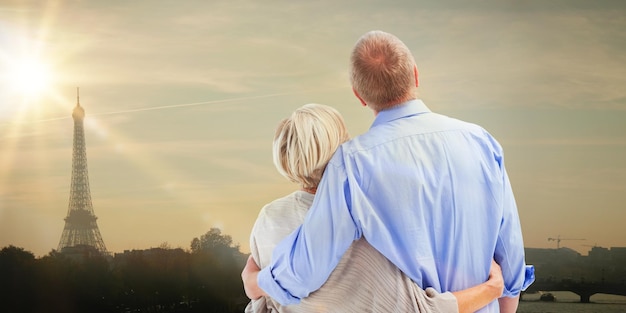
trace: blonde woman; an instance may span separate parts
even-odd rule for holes
[[[296,305],[284,306],[266,296],[251,301],[245,312],[460,312],[473,312],[499,297],[503,289],[502,274],[495,264],[489,282],[458,292],[441,294],[430,288],[423,290],[412,281],[367,242],[362,236],[345,253],[330,277],[322,287]],[[300,186],[299,190],[265,205],[260,212],[252,231],[250,240],[251,254],[247,268],[258,266],[262,268],[270,264],[272,251],[279,242],[299,227],[313,202],[316,191],[327,163],[337,148],[349,138],[342,116],[333,107],[317,104],[307,104],[298,109],[288,118],[280,122],[276,131],[273,144],[273,158],[275,166],[282,175]]]

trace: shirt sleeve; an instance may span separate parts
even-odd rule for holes
[[[358,229],[350,213],[350,189],[339,150],[328,164],[317,190],[313,205],[309,210],[302,225],[280,242],[274,250],[271,263],[258,274],[258,285],[271,297],[283,305],[295,304],[308,295],[322,286],[338,263],[341,257],[355,239],[361,237]]]
[[[525,265],[524,249],[521,226],[515,201],[510,182],[503,163],[502,163],[504,195],[503,198],[503,214],[494,257],[496,261],[501,267],[505,283],[503,296],[512,297],[519,295],[521,291],[525,290],[534,280],[534,267]]]
[[[455,313],[459,312],[458,304],[458,300],[451,292],[441,293],[437,292],[434,288],[427,288],[426,290],[422,290],[417,287],[419,292],[420,297],[417,298],[419,303],[418,307],[420,313],[427,313],[444,312]]]

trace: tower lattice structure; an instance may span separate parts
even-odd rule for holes
[[[85,111],[80,105],[78,90],[77,88],[77,104],[73,111],[72,115],[74,123],[72,167],[72,171],[69,204],[65,224],[59,244],[58,250],[62,252],[65,248],[87,246],[93,247],[101,253],[106,254],[108,253],[96,222],[97,218],[94,213],[90,191],[87,162],[84,128],[84,123]]]

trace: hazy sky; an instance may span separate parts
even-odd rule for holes
[[[626,247],[626,1],[545,0],[441,1],[286,1],[3,1],[0,5],[0,248],[12,244],[41,256],[57,248],[67,213],[71,172],[73,121],[70,114],[76,103],[76,86],[80,86],[80,102],[86,111],[85,127],[91,194],[97,222],[107,248],[112,252],[155,247],[165,242],[188,250],[191,240],[218,226],[247,252],[249,232],[262,205],[297,188],[276,173],[271,161],[271,140],[276,123],[300,105],[313,102],[335,106],[343,113],[353,136],[367,131],[374,114],[360,106],[350,89],[347,72],[350,49],[362,33],[376,28],[399,36],[414,53],[420,72],[420,96],[433,111],[479,124],[495,135],[505,149],[505,160],[516,196],[527,247],[557,247],[548,237],[587,239],[560,243],[584,253],[593,245]],[[15,66],[24,58],[48,67],[48,81]],[[26,95],[22,89],[37,83],[40,88]]]

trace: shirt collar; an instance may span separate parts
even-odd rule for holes
[[[371,127],[370,128],[398,119],[430,112],[432,111],[419,99],[415,99],[400,104],[386,110],[380,111],[377,115]]]

